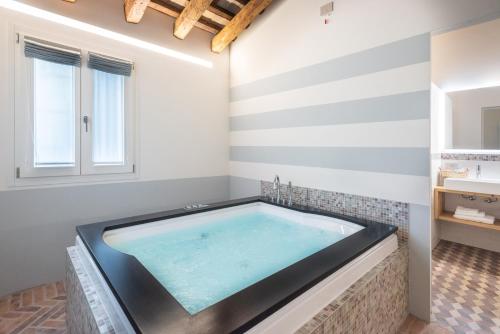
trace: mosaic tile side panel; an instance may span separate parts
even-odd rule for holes
[[[409,223],[409,204],[405,203],[362,196],[309,188],[292,186],[292,200],[294,204],[315,208],[331,212],[393,225],[399,227],[398,236],[402,239],[408,239]],[[261,195],[267,198],[276,200],[276,195],[277,191],[273,189],[273,182],[261,181]],[[287,201],[289,192],[287,185],[281,185],[281,198]]]
[[[399,327],[404,321],[408,314],[407,310],[409,297],[408,284],[408,251],[407,244],[403,243],[401,247],[357,281],[337,299],[326,307],[311,320],[295,333],[300,334],[321,334],[374,333],[380,334],[389,333],[396,333]]]
[[[66,278],[67,298],[67,304],[66,308],[68,333],[72,333],[77,334],[81,333],[92,334],[114,334],[115,331],[94,288],[92,283],[80,262],[80,259],[76,247],[69,247],[67,251]]]
[[[446,160],[462,160],[483,161],[500,161],[500,154],[480,154],[458,153],[442,153],[441,155],[441,159]]]

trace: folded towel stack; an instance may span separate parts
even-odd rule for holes
[[[444,180],[447,178],[464,178],[468,177],[469,173],[469,169],[467,168],[458,168],[458,164],[448,164],[445,166],[440,168],[439,174],[438,177],[438,185],[442,186],[444,184]]]
[[[472,209],[459,206],[456,209],[454,216],[455,218],[488,224],[494,224],[495,222],[495,218],[494,216],[486,215],[485,212],[480,211],[476,209]]]

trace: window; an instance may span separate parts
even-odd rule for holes
[[[71,66],[54,63],[38,59],[33,59],[33,95],[34,149],[34,167],[53,166],[74,166],[76,161],[75,156],[75,118],[76,112],[75,69]]]
[[[101,165],[123,165],[125,153],[124,136],[124,80],[123,76],[103,72],[96,70],[94,73],[94,97],[93,101],[94,105],[93,112],[93,145],[92,149],[93,155],[92,160],[94,164]]]
[[[58,176],[84,177],[89,175],[118,174],[134,173],[133,154],[133,120],[132,63],[119,59],[77,49],[25,36],[20,36],[16,56],[16,162],[18,178],[42,178]],[[88,61],[84,63],[84,54],[88,54]]]

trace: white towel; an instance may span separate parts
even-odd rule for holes
[[[487,215],[484,217],[476,217],[464,215],[459,215],[455,214],[454,217],[455,218],[464,220],[468,220],[481,223],[493,225],[495,222],[495,218],[496,217]]]
[[[486,216],[485,212],[482,212],[476,209],[471,209],[458,206],[455,212],[456,216],[457,215],[473,217],[483,218]]]
[[[457,206],[456,211],[464,212],[469,213],[470,213],[474,214],[479,212],[479,210],[478,209],[474,209],[460,206]]]

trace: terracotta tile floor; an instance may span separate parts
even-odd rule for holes
[[[56,283],[43,285],[30,289],[15,293],[0,299],[0,334],[44,334],[48,333],[55,334],[66,333],[65,316],[65,302],[66,298],[64,285],[61,281]]]
[[[433,252],[433,309],[432,324],[427,324],[410,315],[398,332],[401,334],[436,334],[455,333],[459,334],[478,333],[500,334],[500,254],[449,242],[442,241]],[[65,303],[66,297],[63,282],[57,282],[40,286],[13,294],[0,299],[0,334],[25,334],[66,333],[65,322]]]

